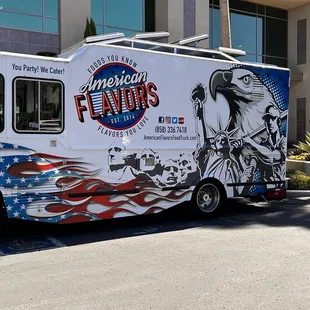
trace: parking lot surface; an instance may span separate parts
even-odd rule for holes
[[[112,221],[67,227],[33,226],[26,224],[12,224],[12,235],[3,237],[0,243],[0,278],[0,309],[310,309],[310,267],[309,263],[310,249],[310,197],[300,197],[296,196],[280,203],[232,203],[225,213],[216,218],[208,220],[190,216],[184,211],[175,210],[166,214],[153,217]]]

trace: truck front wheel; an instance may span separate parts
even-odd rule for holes
[[[195,206],[196,211],[204,216],[208,216],[216,214],[219,210],[224,199],[224,192],[222,187],[214,182],[207,181],[198,185],[193,193],[192,202]]]

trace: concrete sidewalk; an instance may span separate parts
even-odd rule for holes
[[[287,190],[287,198],[294,198],[305,197],[303,198],[309,197],[310,199],[310,190]]]

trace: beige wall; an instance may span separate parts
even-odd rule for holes
[[[156,31],[167,31],[170,33],[170,37],[168,41],[178,40],[183,38],[183,19],[184,14],[183,7],[183,0],[155,0],[155,17],[156,23],[155,25]]]
[[[310,58],[310,50],[309,46],[310,42],[310,3],[302,6],[289,10],[288,19],[288,65],[291,70],[291,81],[290,98],[289,121],[289,133],[288,140],[296,140],[297,132],[297,113],[296,98],[307,98],[306,130],[310,131]],[[306,18],[307,18],[307,63],[303,65],[297,65],[297,21]],[[298,80],[301,73],[303,77],[303,81]]]
[[[156,31],[168,31],[170,34],[169,42],[170,41],[178,40],[184,38],[184,22],[186,25],[187,20],[184,20],[184,0],[156,0],[155,3],[156,7],[155,9]],[[195,0],[195,15],[193,18],[195,25],[195,34],[202,34],[209,33],[209,0]],[[208,47],[208,41],[206,40],[199,44],[199,46]]]
[[[155,3],[155,25],[156,31],[168,31],[168,14],[169,16],[168,9],[168,4],[167,0],[156,0]]]
[[[183,38],[184,36],[184,19],[183,0],[169,0],[168,3],[168,27],[170,34],[170,41],[178,40]]]
[[[169,31],[168,20],[168,14],[169,16],[168,9],[168,4],[167,0],[156,0],[155,3],[155,30],[158,31]],[[163,42],[167,42],[171,39],[166,39],[168,40],[163,40]]]
[[[76,5],[77,0],[60,0],[60,32],[61,36],[60,49],[63,50],[75,44],[83,39],[86,22],[86,18],[90,16],[91,12],[91,0],[78,0],[79,4]]]
[[[196,0],[196,19],[195,23],[196,27],[196,34],[209,34],[209,0]],[[199,45],[200,47],[204,47],[208,48],[209,46],[209,40],[203,40]]]

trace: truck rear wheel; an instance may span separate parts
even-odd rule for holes
[[[8,230],[8,218],[7,213],[4,202],[3,196],[1,192],[0,193],[0,236],[1,236],[5,235]]]
[[[216,182],[208,181],[202,183],[197,186],[195,190],[192,198],[192,202],[195,206],[196,212],[205,216],[209,216],[217,214],[220,208],[225,197],[225,192],[222,186]]]

